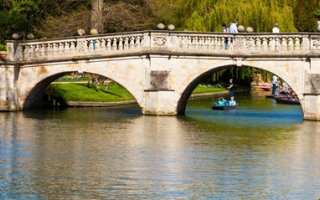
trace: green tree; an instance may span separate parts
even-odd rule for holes
[[[297,0],[297,2],[294,11],[294,21],[295,25],[299,31],[303,32],[314,31],[316,30],[316,19],[315,12],[316,10],[319,6],[319,0]]]
[[[297,30],[294,25],[293,20],[293,9],[296,0],[270,0],[266,1],[260,0],[253,0],[249,1],[245,0],[152,0],[152,5],[156,16],[158,16],[160,20],[167,24],[170,23],[174,23],[178,30],[205,31],[221,31],[221,24],[224,22],[229,23],[234,20],[237,20],[241,25],[253,27],[256,32],[270,32],[275,22],[279,24],[282,32],[293,32]]]

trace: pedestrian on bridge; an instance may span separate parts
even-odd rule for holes
[[[230,31],[229,32],[229,27],[226,23],[222,23],[223,33],[229,33]],[[228,37],[225,37],[224,40],[224,48],[227,49],[228,47]]]
[[[237,21],[234,20],[230,25],[230,33],[238,33]]]
[[[272,33],[280,33],[280,30],[278,26],[278,23],[275,23],[274,27],[272,29]]]

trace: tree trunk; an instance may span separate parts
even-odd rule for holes
[[[103,7],[104,3],[103,0],[91,0],[92,11],[91,12],[91,29],[95,29],[99,32],[97,33],[103,33],[104,26],[103,25]]]

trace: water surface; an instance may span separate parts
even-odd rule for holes
[[[320,122],[301,121],[303,117],[299,106],[275,104],[271,99],[240,97],[236,99],[240,105],[238,109],[233,111],[215,111],[210,109],[212,99],[195,100],[188,103],[185,116],[171,117],[142,116],[137,107],[103,108],[83,108],[60,110],[39,110],[30,112],[0,113],[0,199],[316,199],[320,198]]]

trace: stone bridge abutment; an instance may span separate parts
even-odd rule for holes
[[[8,42],[8,60],[0,62],[0,110],[9,111],[26,109],[35,105],[41,105],[41,95],[50,83],[64,74],[73,72],[97,74],[112,79],[127,89],[135,98],[144,114],[163,115],[170,115],[183,114],[188,97],[199,82],[207,75],[218,69],[232,66],[245,67],[250,66],[272,72],[288,83],[298,94],[305,119],[320,120],[320,35],[290,34],[273,35],[269,34],[244,34],[234,35],[226,34],[163,32],[155,31],[153,32],[140,32],[95,36],[82,37],[54,40],[23,42]],[[226,50],[224,44],[225,37],[232,41]]]

